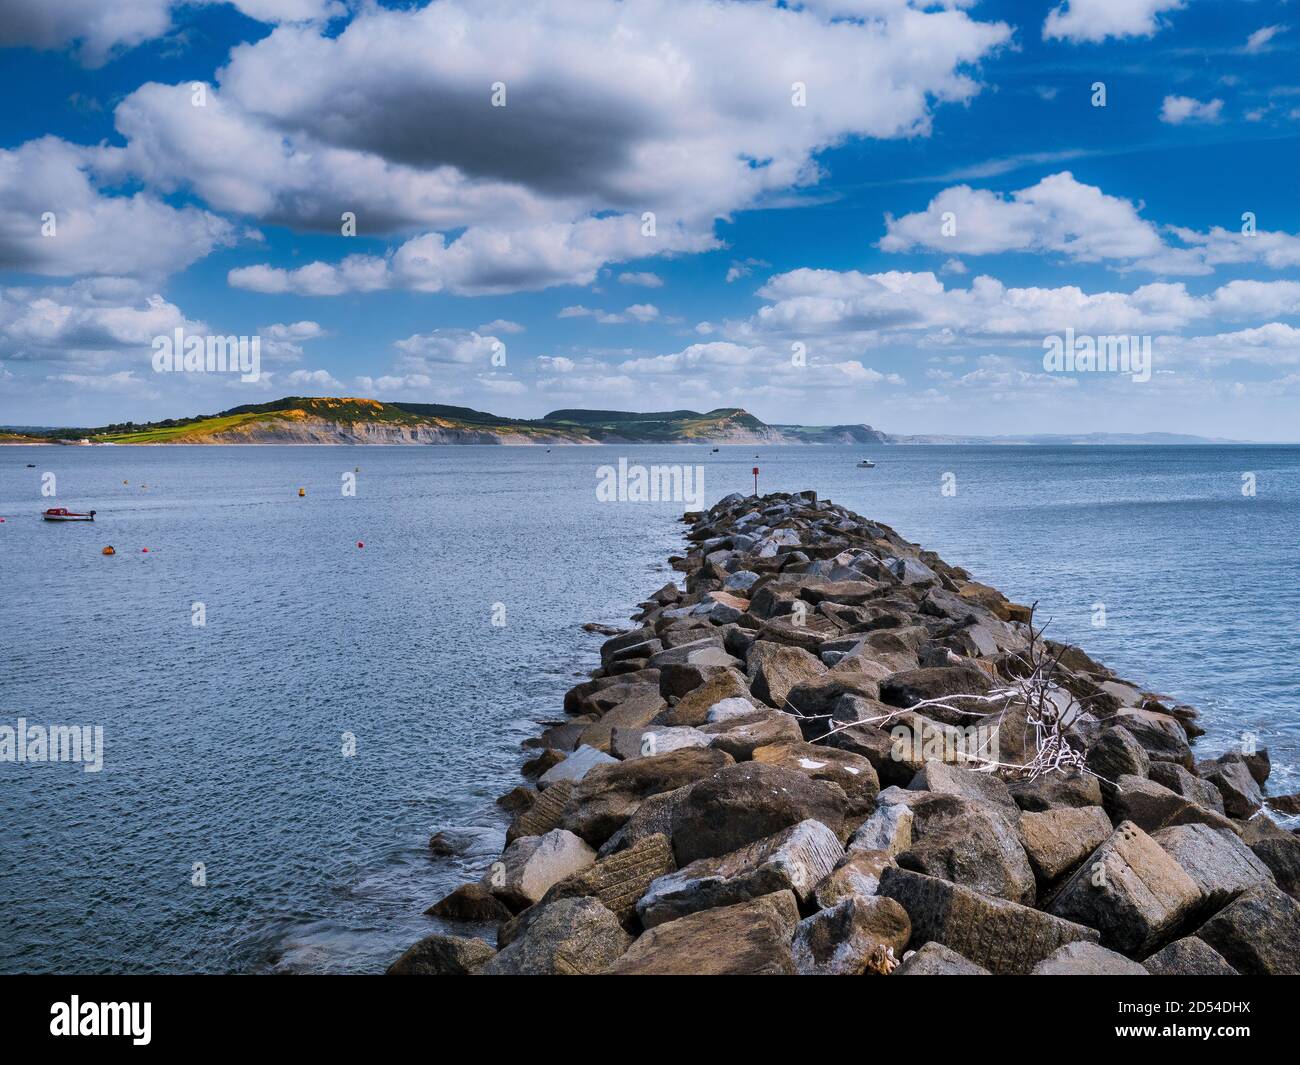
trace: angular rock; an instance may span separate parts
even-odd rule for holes
[[[1145,750],[1151,762],[1177,764],[1189,769],[1194,765],[1194,761],[1185,730],[1175,717],[1154,711],[1131,708],[1120,709],[1114,720],[1128,730]]]
[[[1126,775],[1118,778],[1115,789],[1108,789],[1106,807],[1114,822],[1131,821],[1148,833],[1170,826],[1184,824],[1204,824],[1230,831],[1237,831],[1232,822],[1222,815],[1188,800],[1150,779]]]
[[[1146,751],[1131,733],[1121,725],[1105,730],[1095,743],[1090,746],[1086,755],[1087,768],[1107,783],[1113,784],[1122,776],[1128,775],[1142,777],[1148,776],[1150,761]]]
[[[980,772],[929,759],[909,784],[909,790],[927,790],[934,793],[956,795],[977,801],[993,803],[1007,808],[1018,816],[1018,808],[1005,783],[999,778],[989,773]]]
[[[1112,975],[1151,975],[1146,968],[1120,954],[1093,943],[1076,942],[1064,945],[1033,967],[1031,975],[1103,976]]]
[[[1300,895],[1300,837],[1281,828],[1265,815],[1257,815],[1243,828],[1243,840],[1257,857],[1269,868],[1281,889],[1293,896]]]
[[[791,890],[799,901],[804,903],[845,853],[835,834],[821,822],[809,820],[722,856],[697,860],[677,871],[666,874],[652,883],[635,907],[646,929],[703,909],[730,905],[777,891]]]
[[[910,709],[923,702],[938,700],[944,705],[927,705],[922,713],[929,718],[952,725],[971,725],[979,717],[1001,707],[973,698],[986,695],[994,684],[988,673],[974,665],[963,665],[914,669],[894,674],[880,684],[880,700],[888,705]]]
[[[472,882],[459,886],[424,912],[429,915],[446,919],[482,922],[499,922],[511,918],[511,910],[493,895],[489,888],[482,882]]]
[[[725,766],[693,787],[674,809],[670,836],[679,867],[699,859],[723,855],[809,819],[823,822],[838,838],[844,838],[844,814],[847,803],[843,791],[837,786],[779,767],[749,762]]]
[[[435,934],[419,941],[402,954],[387,970],[387,975],[470,975],[479,969],[496,954],[495,950],[481,939]]]
[[[1123,822],[1061,888],[1050,906],[1050,913],[1100,930],[1102,944],[1131,955],[1149,953],[1185,919],[1200,902],[1200,890],[1183,869],[1152,838],[1131,822]]]
[[[1005,900],[988,896],[956,884],[903,869],[888,868],[881,877],[880,894],[898,901],[910,916],[913,943],[938,942],[996,974],[1025,974],[1064,943],[1079,941],[1097,942],[1099,934],[1093,929]]]
[[[874,700],[879,698],[879,682],[862,671],[844,671],[837,673],[831,671],[795,685],[788,692],[786,709],[805,717],[811,718],[831,714],[834,706],[842,695],[851,694]]]
[[[496,804],[509,813],[518,814],[530,808],[536,801],[539,793],[535,787],[520,785],[505,793],[496,800]]]
[[[594,975],[604,971],[622,955],[632,940],[621,926],[616,916],[595,898],[562,899],[540,906],[525,931],[478,970],[481,975]]]
[[[736,905],[699,911],[646,931],[607,971],[612,975],[791,975],[794,971],[790,942],[800,914],[793,893],[779,892]]]
[[[561,781],[549,787],[539,795],[531,806],[517,815],[507,830],[506,839],[507,844],[525,836],[540,836],[560,826],[566,804],[573,790],[573,782]]]
[[[617,760],[606,753],[590,746],[583,745],[562,761],[549,769],[538,779],[538,786],[543,792],[552,786],[563,781],[574,783],[581,781],[591,769],[603,765],[616,764]]]
[[[1036,879],[1012,820],[1004,814],[1005,807],[993,806],[952,795],[921,794],[925,797],[912,804],[914,820],[912,846],[896,856],[900,867],[956,883],[988,895],[1031,906],[1036,896]]]
[[[1152,837],[1181,866],[1200,890],[1202,905],[1208,909],[1218,910],[1242,893],[1259,884],[1271,884],[1275,880],[1270,870],[1233,831],[1216,829],[1204,824],[1186,824],[1159,830]]]
[[[824,780],[838,785],[844,792],[848,801],[846,813],[850,818],[867,815],[874,809],[876,796],[879,791],[878,777],[870,761],[860,755],[830,747],[795,741],[759,747],[753,750],[752,757],[754,761],[770,765],[776,765],[802,773],[816,780]]]
[[[596,722],[588,726],[580,736],[580,745],[568,761],[572,761],[585,746],[603,752],[609,752],[613,729],[618,728],[628,729],[647,727],[666,706],[664,699],[657,694],[645,693],[623,702],[610,709]]]
[[[720,769],[732,764],[732,759],[722,751],[693,748],[685,748],[669,753],[601,766],[593,770],[572,792],[564,810],[562,825],[594,846],[611,837],[632,815],[643,800],[650,796],[669,791],[711,776]]]
[[[1037,877],[1044,884],[1052,883],[1079,864],[1111,835],[1113,826],[1103,809],[1097,806],[1062,807],[1039,812],[1023,813],[1021,820],[1021,833],[1026,853]]]
[[[873,813],[852,835],[847,848],[850,853],[864,853],[883,852],[892,858],[911,848],[913,839],[913,814],[910,807],[902,804],[885,804],[881,803]]]
[[[1195,934],[1218,952],[1240,973],[1250,975],[1295,975],[1300,973],[1300,904],[1273,885],[1260,885],[1242,895],[1204,924]]]
[[[1200,806],[1220,814],[1224,814],[1223,800],[1217,788],[1211,783],[1196,776],[1182,765],[1164,762],[1153,762],[1150,769],[1150,779]]]
[[[877,894],[880,878],[885,868],[896,864],[893,858],[883,850],[865,850],[846,854],[837,864],[834,869],[816,888],[815,897],[818,906],[826,910],[847,897],[871,897]]]
[[[1209,975],[1239,975],[1236,970],[1215,950],[1202,940],[1193,936],[1176,940],[1145,960],[1143,964],[1149,973],[1156,975],[1182,976]]]
[[[542,902],[553,901],[560,898],[595,897],[622,921],[626,925],[636,913],[636,904],[655,880],[671,872],[675,867],[670,844],[666,836],[655,834],[635,842],[626,849],[599,859],[593,866],[556,884],[547,893]]]
[[[646,728],[615,728],[612,734],[610,748],[612,754],[623,760],[654,756],[686,748],[701,748],[709,746],[713,738],[695,728],[687,727],[659,727]]]
[[[712,637],[696,640],[662,650],[650,656],[647,668],[656,669],[673,663],[700,666],[740,667],[741,663],[725,651],[719,638]]]
[[[1102,806],[1102,791],[1097,777],[1088,774],[1075,772],[1070,774],[1045,774],[1031,781],[1014,782],[1008,787],[1013,799],[1022,810],[1037,812],[1063,807],[1073,807]]]
[[[797,720],[790,714],[773,710],[757,716],[724,721],[703,726],[701,730],[712,735],[711,747],[725,752],[738,762],[750,759],[757,748],[777,744],[802,741],[802,734]]]
[[[751,697],[748,685],[743,675],[736,669],[714,669],[701,685],[682,696],[677,704],[660,712],[652,724],[668,726],[698,726],[705,723],[710,709],[724,700],[741,699],[752,704],[756,701]]]
[[[903,961],[893,975],[953,976],[992,975],[987,969],[971,962],[955,951],[937,942],[927,942]]]
[[[825,672],[826,667],[816,656],[805,650],[768,641],[757,641],[750,648],[746,668],[752,693],[755,697],[778,709],[784,709],[790,690],[798,684],[811,680]]]
[[[1263,798],[1260,788],[1251,774],[1249,766],[1242,760],[1225,757],[1217,761],[1200,763],[1201,776],[1214,785],[1222,795],[1225,813],[1235,818],[1249,818],[1262,808]]]
[[[484,882],[493,894],[510,906],[521,908],[539,902],[553,884],[592,865],[596,858],[595,851],[578,837],[565,829],[555,829],[543,836],[519,838],[510,844],[498,862],[493,863],[484,877]]]
[[[832,908],[822,910],[800,922],[794,933],[792,951],[796,972],[801,975],[858,975],[868,970],[881,971],[885,964],[900,958],[911,934],[911,925],[906,912],[900,904],[889,898],[856,896],[843,899]]]

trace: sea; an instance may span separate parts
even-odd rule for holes
[[[1249,741],[1271,750],[1274,794],[1300,791],[1300,448],[1275,446],[616,446],[587,447],[0,447],[0,726],[86,726],[83,761],[0,760],[0,972],[379,973],[420,936],[451,929],[423,911],[458,884],[480,875],[500,849],[506,819],[493,800],[520,781],[521,741],[563,716],[562,695],[597,663],[601,637],[582,630],[584,622],[625,623],[638,602],[673,576],[666,559],[683,550],[682,510],[733,492],[760,492],[810,490],[881,522],[1037,610],[1052,637],[1078,644],[1126,678],[1201,710],[1203,757]],[[704,482],[698,499],[655,501],[597,496],[621,458],[633,467],[678,466]],[[43,523],[39,513],[50,506],[97,511],[95,523]],[[443,830],[462,841],[457,857],[432,856],[428,839]]]

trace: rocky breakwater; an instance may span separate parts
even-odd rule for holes
[[[1273,974],[1300,969],[1300,840],[1263,813],[1269,762],[1265,749],[1198,762],[1192,751],[1197,712],[1121,679],[1080,649],[1045,640],[1031,612],[877,523],[806,493],[724,498],[705,513],[688,514],[690,553],[670,560],[685,584],[668,583],[642,604],[633,629],[609,634],[598,671],[565,696],[566,719],[547,726],[524,770],[531,781],[500,800],[513,815],[503,852],[479,881],[463,885],[429,911],[474,930],[496,924],[495,940],[437,933],[418,942],[391,966],[392,973],[563,974]]]

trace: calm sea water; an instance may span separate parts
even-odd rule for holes
[[[69,764],[0,764],[0,971],[379,971],[413,940],[439,927],[421,911],[490,861],[504,823],[492,800],[518,781],[519,741],[561,713],[562,693],[596,661],[600,638],[580,631],[583,621],[619,622],[670,574],[665,557],[681,548],[680,504],[598,504],[595,468],[616,461],[702,464],[708,501],[752,486],[751,466],[760,465],[762,491],[810,488],[890,525],[1021,601],[1037,601],[1055,636],[1077,642],[1124,675],[1201,708],[1208,733],[1197,748],[1215,754],[1251,730],[1273,751],[1276,791],[1300,790],[1300,449],[1279,447],[1098,448],[889,447],[745,448],[670,447],[610,448],[0,448],[0,721],[103,725],[106,766],[97,774]],[[479,856],[432,861],[426,841],[435,829],[483,827]],[[95,525],[52,525],[36,517],[49,504],[99,511]],[[359,466],[355,498],[341,495],[341,476]],[[41,497],[43,473],[57,474],[57,498]],[[1242,473],[1256,475],[1257,496],[1242,496]],[[940,494],[944,473],[956,475],[956,495]],[[852,463],[870,452],[880,465],[860,471]],[[1093,627],[1096,603],[1105,604],[1106,627]],[[193,625],[194,603],[203,603],[207,625]],[[207,886],[192,884],[201,862]]]

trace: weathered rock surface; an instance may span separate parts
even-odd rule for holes
[[[483,922],[498,922],[511,918],[511,910],[496,897],[485,883],[472,882],[459,886],[424,912],[428,915],[440,917],[444,919]]]
[[[726,906],[778,891],[791,890],[801,903],[808,901],[817,885],[828,876],[845,852],[834,832],[819,821],[808,820],[722,856],[701,859],[655,880],[635,906],[646,929],[703,909]]]
[[[607,765],[593,770],[570,795],[563,814],[563,825],[595,847],[601,844],[623,825],[647,797],[707,778],[723,767],[733,764],[730,756],[718,750],[685,748],[670,753]]]
[[[752,759],[759,763],[778,766],[799,772],[813,779],[837,784],[845,794],[847,801],[846,814],[850,817],[869,814],[874,809],[876,796],[880,789],[877,775],[869,760],[860,755],[830,747],[797,741],[762,746],[753,750]]]
[[[1132,734],[1121,725],[1104,731],[1098,739],[1088,750],[1086,757],[1088,769],[1106,782],[1113,784],[1122,776],[1147,777],[1151,763],[1148,754]]]
[[[1202,906],[1212,910],[1218,910],[1239,895],[1257,885],[1274,883],[1274,876],[1268,868],[1233,831],[1216,829],[1204,824],[1188,824],[1158,830],[1152,837],[1189,875],[1200,891]]]
[[[506,834],[506,844],[524,836],[540,836],[560,826],[566,804],[572,793],[573,785],[571,781],[561,781],[541,792],[531,806],[519,813],[512,822]]]
[[[1026,853],[1035,873],[1042,883],[1052,883],[1079,864],[1111,835],[1113,826],[1103,809],[1097,806],[1061,807],[1040,812],[1029,812],[1021,815],[1021,833]]]
[[[983,893],[1031,906],[1036,896],[1035,877],[1012,820],[1003,806],[978,802],[955,795],[923,793],[913,805],[913,845],[896,856],[900,867],[963,885]],[[1020,812],[1013,805],[1014,816],[1017,820]]]
[[[1061,947],[1034,966],[1030,975],[1073,975],[1090,976],[1113,975],[1150,975],[1146,968],[1120,954],[1093,943],[1075,942]]]
[[[1064,944],[1077,941],[1097,942],[1098,934],[1095,930],[1032,908],[982,894],[956,884],[903,869],[888,868],[881,877],[880,894],[901,903],[912,923],[912,944],[938,942],[996,974],[1028,974],[1037,963]]]
[[[784,709],[790,690],[798,684],[811,680],[825,672],[826,667],[816,656],[805,650],[768,641],[758,641],[750,648],[746,669],[753,695],[769,705],[779,709]]]
[[[839,787],[790,770],[754,762],[728,765],[693,787],[673,812],[671,839],[679,867],[698,859],[723,855],[806,820],[817,820],[828,826],[837,837],[843,838],[846,799]]]
[[[1201,939],[1194,937],[1187,937],[1173,942],[1145,960],[1143,965],[1152,975],[1238,975],[1237,971],[1220,954]]]
[[[596,859],[595,851],[576,835],[563,829],[554,829],[543,836],[519,838],[507,847],[500,861],[493,864],[484,877],[484,882],[493,894],[510,906],[523,907],[539,901],[555,883],[592,865]]]
[[[472,975],[495,955],[496,951],[481,939],[435,934],[419,941],[402,954],[387,970],[387,975]]]
[[[745,761],[751,758],[755,749],[776,744],[802,741],[802,734],[797,720],[790,714],[773,710],[753,718],[743,718],[723,721],[703,726],[701,730],[712,735],[711,747],[725,752],[737,761]]]
[[[621,956],[632,941],[614,914],[593,897],[556,900],[541,906],[522,934],[483,965],[477,972],[483,975],[594,975],[605,970]]]
[[[846,854],[836,865],[833,871],[816,887],[815,894],[816,904],[825,910],[848,897],[872,897],[878,893],[879,881],[884,869],[897,864],[891,856],[882,850],[865,850]]]
[[[852,835],[847,848],[850,853],[868,853],[880,851],[893,858],[912,846],[914,818],[910,806],[900,803],[881,803],[873,813]]]
[[[797,903],[792,893],[780,892],[731,906],[699,911],[647,930],[607,971],[612,975],[790,975],[795,972],[790,942],[799,919]]]
[[[1232,822],[1222,815],[1198,804],[1147,778],[1124,775],[1119,778],[1107,798],[1107,810],[1115,822],[1130,821],[1149,833],[1170,826],[1188,824],[1202,824],[1230,831],[1236,831]]]
[[[1200,901],[1201,892],[1181,866],[1152,838],[1131,822],[1123,822],[1058,891],[1049,912],[1098,930],[1103,944],[1128,954],[1142,955],[1158,947],[1162,938],[1178,927]]]
[[[1240,973],[1250,975],[1300,975],[1300,904],[1273,885],[1260,885],[1242,895],[1204,924],[1195,935],[1217,951]]]
[[[636,841],[626,849],[601,858],[592,866],[557,883],[549,889],[543,900],[547,902],[562,898],[594,897],[608,908],[622,923],[627,924],[636,913],[636,904],[656,880],[673,871],[675,865],[668,838],[661,834],[655,834]]]
[[[927,942],[903,961],[892,975],[898,976],[909,975],[945,975],[958,976],[991,975],[989,970],[970,961],[955,951],[937,942]]]
[[[1018,808],[1005,782],[994,775],[952,765],[938,761],[931,760],[926,762],[907,787],[911,790],[927,790],[934,793],[955,795],[977,801],[1002,805],[1018,817]]]
[[[563,760],[545,771],[538,779],[538,785],[543,791],[560,782],[578,783],[593,769],[599,766],[616,763],[617,760],[605,752],[584,744]]]
[[[794,932],[792,951],[796,972],[801,975],[859,975],[865,971],[886,972],[900,958],[911,934],[910,921],[903,907],[890,898],[852,896],[801,921]]]

